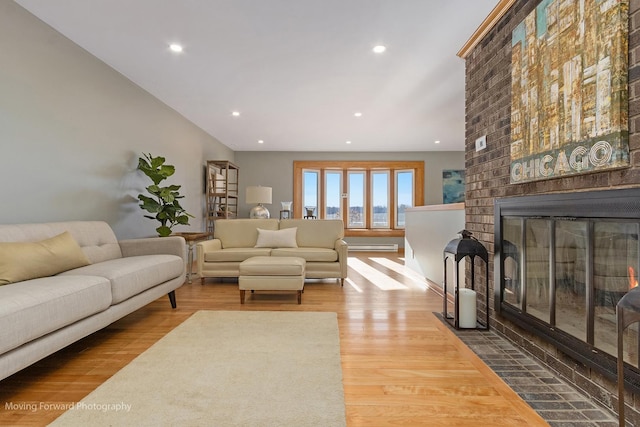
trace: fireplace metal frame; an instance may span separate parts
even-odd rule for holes
[[[502,301],[502,290],[504,289],[503,254],[513,255],[513,249],[502,245],[502,217],[508,216],[528,218],[537,218],[595,220],[602,219],[640,220],[640,188],[627,188],[606,190],[513,197],[496,199],[494,203],[494,302],[496,314],[505,318],[527,331],[550,343],[567,355],[602,374],[613,382],[617,381],[617,358],[596,348],[590,344],[568,334],[508,303]],[[625,386],[635,392],[640,392],[640,370],[625,363]],[[593,270],[587,264],[588,283],[592,283]],[[587,288],[587,298],[593,299],[591,287]],[[593,311],[593,304],[589,302],[589,306]],[[593,332],[587,330],[587,336]],[[586,250],[593,251],[592,247]]]

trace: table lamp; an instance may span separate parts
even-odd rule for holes
[[[251,209],[249,217],[252,218],[270,218],[270,214],[267,208],[262,205],[265,204],[272,204],[272,187],[252,186],[246,187],[246,204],[253,204],[257,203],[257,206],[255,206]]]

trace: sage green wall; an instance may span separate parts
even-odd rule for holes
[[[409,161],[424,161],[425,167],[425,205],[442,204],[442,171],[448,169],[464,170],[464,152],[277,152],[237,151],[235,155],[235,163],[239,168],[240,173],[239,178],[240,189],[239,212],[240,217],[247,217],[252,206],[245,203],[244,196],[244,191],[247,186],[256,185],[268,186],[272,187],[272,196],[273,204],[267,207],[273,216],[278,216],[280,208],[280,201],[293,201],[293,161],[300,161],[339,160],[370,161],[400,160]],[[399,247],[404,247],[404,238],[378,239],[368,238],[365,243],[398,243]],[[361,243],[363,239],[347,238],[348,243]]]
[[[206,159],[213,158],[234,160],[234,152],[210,136],[163,103],[11,1],[0,1],[0,177],[3,205],[0,211],[0,223],[12,223],[78,220],[104,220],[110,223],[120,238],[154,235],[157,222],[144,218],[136,197],[148,185],[147,178],[136,170],[137,159],[143,151],[165,156],[169,163],[176,165],[176,174],[168,182],[181,185],[185,208],[196,217],[186,229],[203,230],[203,170]]]

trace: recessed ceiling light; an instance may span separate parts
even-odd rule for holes
[[[358,112],[354,113],[354,116],[357,117],[361,117],[362,115],[362,113],[361,112]]]
[[[173,43],[169,45],[169,48],[172,52],[179,53],[183,51],[183,49],[182,45],[175,43]]]
[[[235,118],[236,117],[240,116],[240,112],[236,111],[233,111],[232,114]]]
[[[435,143],[435,144],[439,144],[440,142],[440,140],[436,140]]]
[[[344,143],[348,144],[351,144],[351,141],[347,141]]]
[[[386,51],[386,47],[383,45],[378,45],[374,47],[373,50],[374,53],[382,53]]]
[[[262,140],[258,140],[259,145],[260,144],[263,144],[265,142]]]

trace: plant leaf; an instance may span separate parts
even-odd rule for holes
[[[175,172],[175,167],[171,165],[164,165],[162,166],[161,166],[158,172],[158,173],[166,178],[174,174]]]
[[[152,157],[150,154],[149,156],[151,168],[155,170],[159,168],[164,164],[166,159],[165,158],[160,156],[156,157]]]
[[[176,218],[178,224],[185,225],[189,225],[189,217],[185,215],[181,215]]]
[[[166,226],[161,226],[157,228],[156,229],[160,237],[166,237],[170,235],[171,233],[171,228],[170,228]]]

